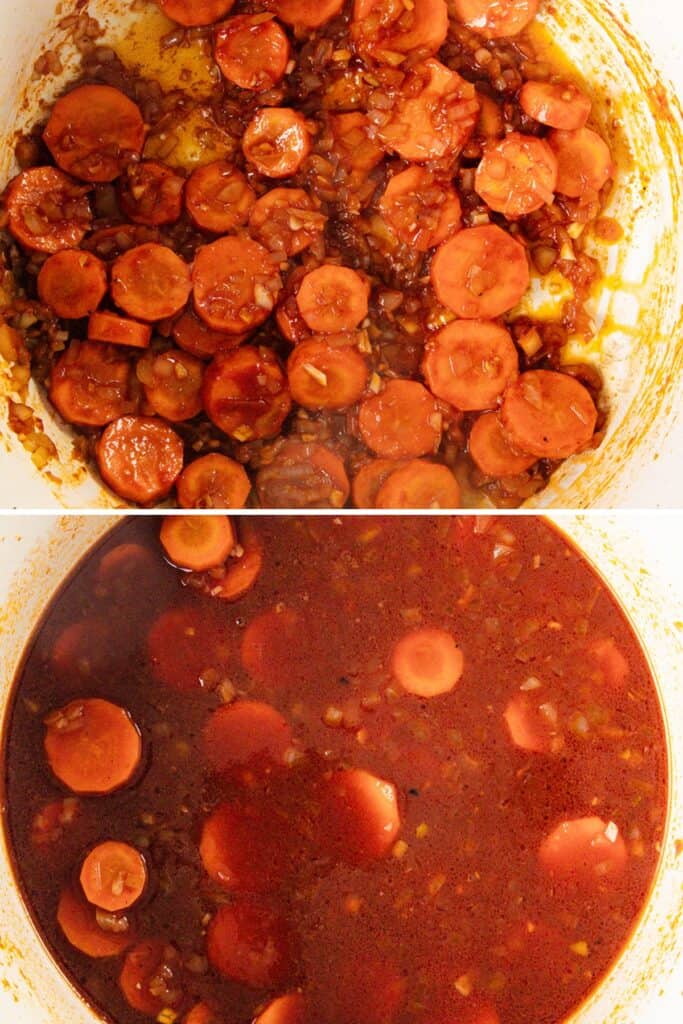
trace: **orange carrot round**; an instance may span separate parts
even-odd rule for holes
[[[226,434],[241,443],[277,435],[291,409],[292,402],[286,378],[274,353],[270,348],[245,345],[238,349],[217,355],[204,375],[203,398],[206,413],[213,423]]]
[[[136,224],[154,227],[176,223],[182,215],[185,179],[163,163],[155,161],[143,161],[129,166],[118,184],[118,199],[121,210],[127,218]]]
[[[285,75],[291,52],[290,44],[286,34],[275,19],[266,20],[262,14],[252,15],[235,15],[217,27],[214,36],[214,50],[216,62],[225,78],[243,89],[259,91],[273,88]]]
[[[214,770],[220,774],[231,774],[236,770],[247,768],[253,771],[268,772],[274,766],[282,766],[285,752],[291,746],[292,738],[289,724],[274,708],[262,702],[241,700],[229,705],[223,705],[213,712],[207,722],[203,732],[203,746],[206,758]]]
[[[541,123],[554,128],[571,131],[584,127],[591,111],[591,101],[577,86],[569,82],[526,81],[519,92],[519,102],[525,113]]]
[[[137,416],[124,416],[107,426],[97,443],[96,457],[100,473],[105,483],[123,499],[142,505],[148,505],[165,498],[170,492],[183,468],[184,452],[182,440],[169,425],[157,418]]]
[[[133,847],[125,843],[113,841],[107,841],[96,846],[85,859],[81,868],[80,881],[84,894],[90,903],[109,912],[119,912],[132,906],[141,898],[147,883],[147,867],[144,856]]]
[[[557,192],[570,197],[579,198],[599,192],[616,171],[608,146],[598,134],[590,129],[584,127],[571,131],[552,130],[548,138],[548,142],[558,161]]]
[[[152,337],[152,327],[148,324],[144,324],[126,317],[122,317],[106,311],[100,311],[92,314],[88,324],[88,337],[90,341],[106,343],[130,348],[145,349],[149,347]]]
[[[256,328],[266,320],[275,306],[282,284],[277,266],[271,254],[262,246],[248,238],[227,236],[200,249],[195,260],[193,274],[195,308],[200,318],[212,329],[240,336]]]
[[[176,484],[179,503],[181,507],[191,509],[235,509],[244,507],[251,491],[251,483],[243,466],[226,456],[216,453],[211,453],[197,459],[184,468]]]
[[[185,192],[185,203],[189,216],[199,228],[216,234],[226,234],[247,222],[251,210],[256,200],[256,195],[243,174],[232,164],[222,159],[196,169],[189,178]]]
[[[196,27],[209,25],[228,14],[234,5],[235,0],[156,0],[160,7],[167,17],[186,27]]]
[[[516,452],[507,441],[496,413],[492,412],[478,417],[473,425],[469,436],[468,449],[470,456],[479,469],[488,476],[495,477],[514,476],[522,473],[537,461],[535,456]]]
[[[49,382],[49,396],[52,403],[67,422],[84,426],[104,426],[136,408],[137,403],[132,386],[133,375],[130,361],[122,350],[103,344],[73,341],[53,367]]]
[[[202,388],[204,365],[200,360],[181,350],[172,348],[162,352],[149,352],[138,361],[136,371],[138,379],[143,384],[146,400],[156,414],[171,422],[181,422],[192,419],[202,411]]]
[[[320,842],[329,853],[350,864],[362,864],[386,856],[397,837],[401,826],[401,820],[396,789],[392,783],[378,777],[363,769],[335,771],[321,786]]]
[[[265,903],[243,898],[219,908],[208,926],[207,935],[207,953],[210,963],[220,975],[240,984],[257,989],[270,989],[279,987],[286,979],[291,970],[290,949],[286,919],[277,911]]]
[[[518,377],[518,354],[508,330],[495,323],[477,320],[456,320],[444,327],[427,343],[421,368],[428,386],[433,394],[463,411],[473,411],[495,407],[503,392]]]
[[[200,572],[222,565],[226,560],[235,546],[236,536],[232,522],[228,516],[187,516],[182,515],[165,517],[161,527],[160,539],[168,559],[175,565],[191,571]]]
[[[435,452],[441,440],[442,426],[441,414],[433,397],[419,382],[407,380],[391,380],[380,393],[364,400],[360,408],[358,420],[360,433],[363,441],[369,448],[381,457],[391,459],[411,458]]]
[[[342,508],[348,500],[350,486],[343,459],[327,445],[319,442],[304,442],[291,439],[284,443],[271,462],[260,469],[256,481],[256,489],[263,507],[278,508]]]
[[[457,194],[452,186],[441,181],[425,168],[413,166],[391,177],[379,203],[379,212],[402,243],[421,252],[438,245],[458,230],[461,224],[461,205]]]
[[[492,210],[502,213],[509,219],[519,218],[552,203],[558,177],[558,163],[552,149],[545,140],[511,131],[502,141],[488,144],[476,171],[474,187],[476,192]]]
[[[303,115],[289,108],[268,107],[260,110],[256,113],[245,130],[242,140],[242,147],[245,158],[252,164],[260,174],[270,178],[285,178],[295,174],[309,155],[311,148],[311,136]]]
[[[361,275],[352,269],[331,264],[322,266],[308,273],[304,278],[297,293],[297,304],[302,317],[311,330],[323,333],[332,333],[356,329],[367,315],[368,307],[369,286]]]
[[[70,887],[63,890],[59,899],[57,911],[57,923],[71,945],[85,955],[95,959],[118,956],[134,941],[134,934],[128,921],[122,919],[120,931],[106,930],[98,925],[96,908],[87,903],[83,897],[77,894]]]
[[[375,508],[378,493],[387,478],[397,469],[405,464],[399,460],[381,459],[371,459],[359,469],[352,481],[352,498],[356,508]]]
[[[451,634],[441,629],[425,627],[413,631],[405,635],[396,645],[393,652],[391,665],[394,676],[403,689],[410,693],[423,698],[429,698],[443,695],[451,691],[461,678],[464,666],[464,656]]]
[[[250,332],[239,334],[230,334],[210,328],[204,321],[199,318],[192,308],[188,308],[174,323],[172,331],[173,337],[176,343],[180,348],[199,359],[209,360],[222,351],[227,351],[237,347],[248,339]]]
[[[281,835],[274,832],[266,810],[255,805],[224,802],[216,808],[203,824],[199,848],[202,863],[208,875],[224,889],[236,892],[266,893],[275,890],[284,876],[285,864]]]
[[[596,816],[564,820],[544,839],[539,849],[539,859],[541,866],[554,880],[582,885],[599,884],[603,885],[613,879],[618,879],[624,872],[628,859],[628,852],[624,839],[615,823],[607,822]]]
[[[136,774],[142,758],[142,742],[139,730],[126,710],[108,701],[96,697],[74,701],[51,713],[45,720],[46,729],[44,743],[48,763],[55,776],[72,791],[79,794],[108,794],[126,786]]]
[[[249,220],[249,230],[252,237],[272,253],[282,254],[289,259],[310,247],[320,235],[324,229],[326,218],[318,209],[319,203],[315,203],[304,189],[279,187],[272,189],[259,198],[252,209]]]
[[[190,267],[175,252],[166,246],[153,243],[149,243],[130,250],[117,259],[112,268],[111,294],[114,301],[129,316],[145,321],[156,321],[175,316],[185,307],[192,290]]]
[[[496,225],[485,225],[460,231],[437,248],[431,264],[431,282],[438,300],[462,318],[492,319],[511,309],[526,291],[529,283],[529,267],[526,251],[520,242]]]
[[[455,13],[459,20],[476,32],[490,39],[506,38],[518,35],[534,18],[538,10],[539,0],[454,0]]]
[[[240,599],[254,586],[260,575],[263,564],[263,549],[257,533],[246,521],[242,527],[240,540],[243,553],[236,558],[229,558],[221,575],[207,573],[204,578],[203,592],[212,597],[232,602]]]
[[[378,490],[375,503],[375,508],[398,509],[450,509],[460,507],[461,501],[461,492],[457,480],[448,466],[419,459],[409,461],[389,474]]]
[[[293,398],[298,404],[310,409],[345,409],[358,401],[364,393],[369,375],[367,363],[354,344],[354,335],[315,338],[297,345],[287,362],[287,372],[290,390]]]
[[[306,1007],[303,994],[297,991],[278,997],[271,1001],[255,1020],[253,1024],[304,1024]]]
[[[326,23],[339,14],[344,4],[344,0],[319,0],[315,3],[311,3],[310,0],[267,0],[266,6],[271,7],[282,21],[286,24],[301,28],[317,28]]]
[[[54,254],[66,249],[78,248],[92,224],[92,214],[87,195],[87,189],[76,183],[54,167],[39,167],[26,170],[13,179],[8,189],[5,203],[10,233],[26,247],[35,251]]]
[[[107,291],[107,274],[105,264],[95,256],[87,252],[72,250],[66,250],[49,257],[43,265],[38,276],[37,285],[40,300],[58,316],[67,319],[78,319],[88,316],[98,308]]]
[[[543,458],[566,458],[586,446],[593,435],[597,419],[597,410],[587,389],[573,377],[553,371],[538,370],[524,372],[506,392],[499,413],[500,420],[506,440],[516,449]]]
[[[182,966],[178,952],[174,946],[159,939],[148,939],[139,943],[127,952],[119,978],[119,985],[126,1000],[133,1009],[146,1016],[157,1017],[164,1010],[178,1008],[184,999]]]

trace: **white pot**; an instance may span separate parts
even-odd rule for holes
[[[675,95],[683,94],[682,12],[672,0],[566,0],[550,5],[544,17],[562,48],[584,72],[588,82],[598,82],[612,100],[610,108],[596,108],[602,128],[616,149],[621,170],[608,211],[624,226],[624,240],[599,254],[609,273],[594,308],[599,340],[579,356],[596,362],[604,374],[610,415],[607,437],[596,452],[569,459],[533,504],[545,507],[683,506],[683,476],[677,471],[683,442],[683,418],[681,322],[683,236],[681,190],[682,119]],[[59,46],[60,34],[54,28],[54,12],[72,10],[76,0],[0,0],[0,139],[10,140],[16,130],[33,122],[45,92],[59,88],[60,82],[28,83],[35,58],[46,43]],[[18,507],[109,507],[121,504],[94,477],[73,466],[70,432],[34,390],[31,399],[59,450],[59,465],[50,466],[51,477],[35,472],[29,457],[4,422],[0,426],[0,504]],[[104,15],[113,39],[122,37],[121,11],[137,17],[128,0],[91,0],[88,10]],[[0,182],[13,172],[11,147],[6,140],[0,152]],[[0,369],[0,399],[9,386]]]

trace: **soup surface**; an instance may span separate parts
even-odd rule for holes
[[[655,686],[633,632],[607,589],[572,546],[540,519],[247,518],[224,571],[181,572],[165,560],[154,519],[129,519],[83,562],[55,599],[34,639],[19,677],[6,745],[7,821],[25,899],[57,960],[99,1009],[119,1024],[141,1024],[147,1018],[201,1024],[551,1024],[562,1020],[602,978],[630,935],[653,880],[666,813],[666,742]]]

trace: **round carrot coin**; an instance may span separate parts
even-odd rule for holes
[[[504,720],[512,741],[519,749],[533,753],[548,754],[558,752],[563,746],[563,739],[557,728],[556,717],[547,713],[548,705],[543,705],[543,699],[534,701],[525,692],[516,695],[509,701],[503,714]]]
[[[251,120],[243,135],[242,146],[245,157],[256,169],[260,174],[270,178],[285,178],[295,174],[309,155],[311,148],[311,136],[303,115],[289,108],[266,107],[258,111]]]
[[[495,407],[504,391],[518,377],[518,355],[510,334],[503,327],[489,321],[473,320],[455,320],[444,327],[427,343],[421,369],[429,388],[433,394],[463,411],[473,411]]]
[[[254,586],[260,575],[263,564],[263,549],[259,538],[255,530],[245,522],[242,528],[240,536],[242,552],[238,557],[230,557],[222,568],[222,572],[215,571],[204,574],[203,584],[199,589],[208,596],[232,602],[239,600]]]
[[[214,49],[215,59],[224,77],[234,84],[242,88],[255,91],[271,89],[284,77],[290,58],[291,49],[287,35],[278,23],[271,17],[266,20],[263,14],[251,15],[235,15],[217,27],[214,36]]]
[[[108,425],[97,443],[96,456],[100,472],[105,483],[122,498],[144,506],[161,500],[169,494],[183,467],[184,452],[182,439],[167,424],[155,418],[138,416],[125,416]]]
[[[113,841],[107,841],[96,846],[84,860],[80,873],[80,883],[87,898],[90,903],[107,911],[118,912],[129,908],[140,899],[146,886],[148,874],[145,858],[137,849],[125,843]]]
[[[234,5],[235,0],[156,0],[162,10],[169,18],[186,27],[195,27],[209,25],[228,14]]]
[[[184,1024],[221,1024],[221,1016],[205,1002],[199,1002],[189,1012],[184,1019]]]
[[[277,435],[291,408],[291,399],[285,376],[276,357],[270,349],[263,347],[244,346],[232,352],[218,354],[205,373],[203,392],[204,407],[208,416],[217,427],[236,441],[245,442]]]
[[[311,197],[303,189],[275,188],[266,193],[256,201],[249,218],[249,230],[252,237],[277,257],[291,258],[311,246],[325,229],[326,217],[318,211]]]
[[[236,537],[233,525],[228,516],[172,516],[165,518],[161,526],[160,539],[167,557],[173,564],[181,568],[196,572],[202,572],[221,565],[226,561],[236,544]]]
[[[526,81],[519,92],[519,102],[525,113],[541,123],[554,128],[571,131],[584,127],[589,116],[591,108],[591,101],[577,86],[569,82]]]
[[[271,1001],[255,1020],[253,1024],[304,1024],[306,1009],[304,995],[298,991],[278,997]]]
[[[180,691],[191,691],[202,687],[204,675],[209,668],[223,667],[229,656],[229,650],[219,643],[209,622],[197,612],[195,607],[184,606],[170,609],[159,616],[152,625],[147,636],[147,652],[152,676],[157,682]]]
[[[241,700],[231,704],[221,706],[210,715],[203,732],[203,748],[208,762],[215,771],[223,775],[245,768],[262,773],[268,773],[274,767],[283,766],[285,754],[292,742],[292,734],[288,723],[274,708],[267,704],[255,701]]]
[[[375,503],[375,508],[399,509],[445,509],[461,507],[461,493],[458,483],[449,467],[423,460],[412,460],[387,476],[378,491]]]
[[[458,232],[437,249],[431,264],[431,282],[438,301],[461,317],[471,319],[493,319],[512,308],[527,290],[529,282],[529,267],[526,251],[522,244],[496,225],[483,225]]]
[[[59,317],[66,319],[79,319],[87,316],[96,310],[106,294],[108,285],[106,268],[103,262],[89,253],[70,249],[57,253],[49,257],[43,265],[37,279],[38,294],[42,303],[47,306]]]
[[[112,267],[111,295],[115,303],[128,315],[143,321],[156,321],[172,317],[182,310],[190,297],[192,286],[190,267],[172,250],[164,245],[150,243],[130,250],[119,257]]]
[[[556,880],[578,884],[603,884],[622,875],[627,865],[628,853],[625,842],[615,822],[606,822],[597,815],[562,821],[543,841],[539,849],[539,861],[542,868]]]
[[[594,660],[602,681],[612,688],[621,689],[629,675],[630,670],[628,661],[618,646],[613,637],[602,637],[595,640],[589,645],[588,652]]]
[[[119,978],[119,985],[128,1004],[139,1013],[156,1018],[165,1010],[173,1009],[179,1007],[185,998],[183,988],[183,971],[180,957],[176,948],[170,944],[158,939],[147,939],[129,950],[125,958]]]
[[[370,137],[369,131],[371,123],[368,117],[359,111],[329,115],[328,121],[333,140],[333,151],[339,163],[351,177],[352,182],[356,180],[363,181],[366,174],[380,163],[384,155],[382,148],[375,139]]]
[[[271,462],[259,470],[256,480],[256,489],[262,506],[277,508],[343,508],[347,501],[351,490],[343,459],[322,443],[286,440]]]
[[[558,163],[553,151],[545,140],[511,131],[503,140],[486,146],[475,175],[475,190],[490,208],[505,215],[509,219],[521,217],[552,203],[558,176]]]
[[[267,0],[266,6],[272,7],[277,15],[284,23],[301,28],[317,28],[325,24],[340,13],[344,5],[344,0],[321,0],[313,4],[308,0]]]
[[[368,308],[369,287],[365,279],[358,273],[350,268],[334,265],[324,265],[310,272],[304,277],[297,294],[297,304],[302,317],[311,330],[326,333],[338,332],[355,329],[367,316]]]
[[[345,409],[358,401],[364,394],[369,375],[368,365],[353,343],[353,335],[339,339],[337,343],[328,343],[324,337],[303,342],[295,348],[288,360],[287,369],[290,391],[295,402],[307,408],[316,409]]]
[[[436,402],[430,393],[419,382],[408,380],[391,380],[380,393],[364,400],[360,407],[358,422],[361,437],[366,446],[383,458],[393,459],[410,458],[435,452],[439,447],[442,431],[442,417]]]
[[[66,829],[77,820],[82,810],[82,802],[73,796],[61,800],[53,801],[41,808],[35,815],[31,824],[31,842],[38,847],[51,845],[62,838]]]
[[[118,198],[121,211],[134,223],[152,227],[176,223],[182,215],[185,179],[162,163],[154,161],[142,161],[128,167],[118,183]]]
[[[250,239],[226,237],[200,249],[195,260],[193,276],[195,309],[201,318],[210,328],[232,334],[241,335],[256,328],[265,321],[273,310],[282,286],[277,266],[271,254],[262,246]]]
[[[134,941],[134,936],[129,927],[119,932],[103,929],[97,922],[96,909],[87,903],[83,897],[77,894],[69,887],[61,892],[57,909],[57,922],[61,930],[71,945],[85,955],[94,959],[118,956]]]
[[[456,192],[451,186],[441,182],[426,168],[413,166],[391,177],[379,204],[379,212],[402,243],[421,252],[438,245],[461,227],[461,205]]]
[[[172,334],[177,345],[185,351],[199,359],[210,360],[220,352],[231,350],[246,340],[250,334],[230,334],[212,329],[197,316],[193,309],[188,308],[173,325]]]
[[[394,676],[404,690],[422,698],[429,698],[443,695],[450,692],[461,678],[464,666],[464,656],[451,634],[441,629],[424,627],[406,634],[396,645],[393,651],[391,665]]]
[[[541,458],[563,459],[580,450],[590,442],[596,425],[597,412],[589,391],[573,377],[553,371],[538,370],[524,372],[506,392],[499,413],[500,420],[506,440],[516,449]]]
[[[137,160],[142,152],[146,131],[140,108],[119,90],[105,85],[84,85],[74,89],[58,100],[54,106],[43,136],[45,142],[56,162],[61,169],[84,181],[102,183],[111,182],[121,174],[128,164]]]
[[[362,769],[335,771],[321,786],[321,815],[319,821],[319,842],[332,855],[350,864],[361,864],[386,856],[396,840],[401,824],[397,793],[393,784]]]
[[[239,892],[267,893],[276,889],[281,881],[286,868],[286,864],[281,835],[273,831],[273,823],[266,809],[253,805],[224,802],[220,804],[204,822],[199,847],[202,863],[208,875],[224,889]]]
[[[86,189],[77,184],[53,167],[39,167],[26,170],[13,179],[8,189],[5,203],[9,230],[18,241],[28,248],[39,252],[56,253],[64,249],[77,248],[92,225],[92,215]]]
[[[139,730],[126,710],[110,702],[95,698],[74,701],[50,714],[45,720],[46,729],[44,743],[48,763],[54,775],[71,790],[79,794],[108,794],[126,786],[137,772],[142,758],[142,742]]]
[[[515,476],[522,473],[535,463],[536,456],[516,452],[507,441],[496,413],[492,412],[478,417],[473,425],[469,435],[468,450],[473,461],[482,472],[491,477]]]
[[[243,899],[220,907],[209,924],[207,934],[207,954],[210,963],[222,976],[240,984],[257,989],[275,989],[284,983],[291,970],[290,942],[285,918],[265,903]]]
[[[454,0],[454,8],[457,18],[470,28],[489,39],[506,38],[518,35],[534,18],[538,10],[539,0]]]
[[[558,161],[557,192],[570,197],[577,198],[599,192],[616,171],[608,146],[598,134],[590,129],[584,127],[571,131],[552,130],[547,139]]]
[[[445,41],[448,33],[448,9],[445,0],[416,0],[409,9],[404,5],[393,6],[382,0],[355,0],[353,9],[351,35],[362,52],[368,52],[376,61],[390,63],[394,53],[408,53],[418,50],[425,55],[436,54]]]
[[[211,453],[197,459],[185,467],[178,480],[176,486],[179,504],[182,508],[207,509],[235,509],[244,507],[251,491],[251,483],[243,466],[228,457],[218,453]]]
[[[247,222],[251,210],[256,200],[256,195],[243,174],[228,161],[221,160],[196,168],[188,180],[185,193],[185,203],[189,215],[198,228],[217,234],[226,234]]]
[[[66,422],[84,426],[103,426],[136,409],[137,401],[132,390],[133,376],[130,360],[119,350],[107,345],[73,341],[53,367],[49,381],[49,396],[52,403]]]
[[[203,405],[201,396],[204,370],[204,363],[184,351],[177,349],[169,349],[163,352],[149,352],[138,361],[136,371],[138,379],[144,386],[146,400],[156,414],[173,422],[182,422],[193,418],[202,411]]]
[[[371,459],[359,469],[352,481],[352,498],[356,508],[375,508],[377,496],[384,482],[393,472],[404,464],[399,460],[379,459]]]
[[[142,323],[104,311],[91,314],[88,325],[88,340],[133,348],[144,349],[149,347],[152,337],[152,329],[150,325]]]

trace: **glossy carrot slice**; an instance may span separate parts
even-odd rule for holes
[[[127,952],[119,978],[119,985],[126,1000],[133,1009],[149,1017],[157,1017],[164,1010],[179,1008],[184,999],[184,981],[181,961],[178,952],[174,946],[159,939],[146,939]]]
[[[10,184],[5,201],[9,229],[14,238],[29,249],[46,253],[57,253],[64,249],[77,248],[92,225],[92,215],[86,189],[77,184],[53,167],[39,167],[27,170],[18,175]]]
[[[88,337],[90,341],[139,349],[145,349],[150,346],[152,335],[152,328],[147,324],[111,313],[104,311],[92,313],[88,325]]]
[[[78,818],[82,810],[82,803],[78,798],[68,797],[61,800],[53,801],[42,808],[37,812],[32,821],[30,838],[33,845],[41,847],[51,845],[61,839],[66,829],[70,827]]]
[[[442,418],[435,400],[420,382],[406,380],[391,380],[380,393],[364,400],[360,408],[358,422],[362,441],[373,451],[381,457],[390,459],[411,458],[435,452],[440,444],[442,429]]]
[[[221,160],[196,168],[188,180],[185,193],[185,203],[189,216],[199,228],[216,234],[226,234],[247,222],[251,210],[256,200],[256,195],[243,174],[228,161]]]
[[[460,507],[461,501],[460,488],[451,470],[446,466],[422,460],[412,460],[389,475],[378,491],[375,504],[375,508],[399,509],[450,509]]]
[[[214,36],[214,51],[216,62],[225,78],[241,88],[255,91],[271,89],[284,77],[290,59],[291,49],[288,37],[277,21],[262,14],[250,15],[235,15],[217,27]]]
[[[562,821],[543,841],[539,849],[539,861],[542,869],[556,880],[578,884],[602,884],[619,878],[627,868],[628,854],[625,842],[615,822],[606,822],[597,815]]]
[[[310,247],[324,230],[326,218],[317,208],[308,193],[301,189],[275,188],[266,193],[256,201],[249,218],[249,231],[253,238],[272,253],[290,258]]]
[[[464,666],[464,655],[451,634],[441,629],[425,627],[413,631],[404,635],[394,648],[391,663],[393,674],[398,682],[407,692],[423,698],[440,696],[451,691],[460,680]]]
[[[392,64],[394,55],[418,50],[425,56],[437,53],[445,41],[448,33],[448,10],[445,0],[415,0],[412,5],[395,4],[393,8],[384,0],[355,0],[353,9],[351,35],[361,50],[369,52],[375,60]]]
[[[193,27],[209,25],[228,14],[234,5],[235,0],[156,0],[162,10],[169,18],[186,27]]]
[[[558,175],[558,163],[553,151],[545,140],[511,131],[502,141],[486,146],[475,175],[475,190],[490,208],[505,215],[509,219],[521,217],[552,203]]]
[[[127,919],[123,917],[118,925],[119,930],[105,929],[98,924],[96,909],[88,904],[81,896],[76,894],[71,888],[66,888],[60,895],[57,911],[57,921],[63,933],[71,945],[85,955],[94,959],[118,956],[134,941],[134,935]]]
[[[72,791],[79,794],[108,794],[126,786],[137,772],[142,758],[142,743],[139,730],[126,710],[110,702],[97,698],[74,701],[51,713],[45,720],[46,729],[44,743],[48,763],[55,776]]]
[[[571,131],[584,127],[589,116],[591,108],[591,101],[577,86],[569,82],[556,82],[526,81],[519,92],[519,102],[525,113],[541,123],[554,128]]]
[[[273,832],[270,817],[266,809],[257,806],[224,802],[220,804],[206,820],[203,825],[199,848],[202,863],[209,876],[227,891],[265,893],[274,891],[281,882],[286,866],[281,835]]]
[[[266,903],[243,899],[220,907],[209,924],[207,934],[207,953],[210,963],[222,976],[240,984],[257,989],[270,989],[278,987],[285,982],[292,969],[290,945],[286,920],[278,911]]]
[[[304,995],[298,991],[278,997],[271,1001],[255,1020],[253,1024],[304,1024],[306,1011]]]
[[[461,227],[461,205],[455,190],[435,177],[433,173],[422,167],[413,166],[391,177],[379,204],[379,212],[402,243],[421,252],[438,245]]]
[[[270,178],[286,178],[296,173],[309,155],[311,148],[311,136],[304,117],[301,113],[290,108],[267,107],[258,111],[247,126],[242,139],[242,147],[245,158],[252,164],[260,174]]]
[[[323,443],[289,440],[284,443],[270,463],[259,470],[256,480],[256,488],[262,507],[277,508],[343,508],[349,498],[350,486],[344,463],[341,457]]]
[[[206,670],[210,668],[221,668],[227,656],[217,645],[215,636],[209,625],[194,607],[170,608],[159,616],[152,625],[147,636],[147,651],[152,677],[158,682],[181,691],[189,691],[201,688]]]
[[[49,396],[52,403],[67,422],[82,426],[103,426],[136,408],[137,402],[132,393],[133,376],[130,361],[121,350],[105,345],[76,341],[71,343],[52,369],[49,382]]]
[[[263,565],[263,549],[257,533],[249,524],[245,523],[242,528],[240,540],[243,553],[237,557],[228,560],[221,574],[217,572],[205,574],[202,591],[212,597],[232,602],[239,600],[254,586],[260,575]]]
[[[538,10],[539,0],[454,0],[454,8],[457,18],[471,29],[490,39],[506,38],[518,35],[534,18]]]
[[[548,137],[548,142],[558,161],[557,192],[571,197],[578,198],[598,192],[615,173],[615,166],[608,146],[596,132],[584,127],[573,131],[552,130]]]
[[[42,303],[47,306],[59,317],[66,319],[79,319],[87,316],[96,310],[106,294],[108,285],[106,268],[103,262],[90,253],[73,250],[66,250],[49,257],[40,270],[37,281],[38,294]]]
[[[531,695],[520,693],[512,698],[506,706],[503,717],[513,743],[522,750],[541,754],[557,753],[564,745],[561,733],[558,728],[557,712],[554,705],[537,696],[533,700]]]
[[[288,361],[287,369],[290,391],[295,402],[307,408],[316,409],[345,409],[358,401],[364,394],[369,375],[367,363],[354,344],[354,335],[337,338],[336,343],[327,341],[325,336],[303,342],[294,349]]]
[[[351,176],[352,180],[363,180],[364,176],[382,161],[384,155],[382,148],[369,133],[371,123],[368,117],[360,111],[329,115],[329,124],[333,139],[335,154],[341,165]]]
[[[147,226],[158,226],[172,224],[178,221],[182,214],[185,179],[164,164],[156,161],[143,161],[128,167],[118,184],[118,198],[121,211],[134,223]]]
[[[204,363],[180,349],[169,349],[163,352],[150,352],[139,360],[137,366],[137,377],[144,387],[146,400],[156,414],[173,422],[181,422],[194,418],[202,409],[202,390]]]
[[[80,881],[84,894],[90,903],[106,911],[117,912],[130,908],[140,899],[147,885],[148,874],[145,858],[137,849],[123,842],[107,841],[96,846],[86,857],[80,870]]]
[[[613,688],[622,689],[630,672],[629,664],[613,637],[602,637],[591,642],[588,648],[589,655],[594,659],[603,681]]]
[[[505,394],[499,415],[504,434],[509,443],[518,450],[525,451],[540,458],[565,458],[586,446],[590,441],[596,426],[597,412],[589,391],[573,377],[558,372],[541,370],[527,372],[521,375]]]
[[[112,267],[111,295],[115,303],[129,316],[144,321],[156,321],[175,316],[184,308],[191,294],[192,286],[190,267],[171,249],[163,245],[149,243],[130,250],[119,257]]]
[[[477,418],[470,432],[468,446],[470,456],[479,469],[488,476],[495,477],[515,476],[522,473],[535,463],[536,456],[519,453],[508,444],[496,413],[491,412]]]
[[[328,853],[350,864],[362,864],[386,856],[400,831],[401,820],[396,789],[393,784],[362,769],[335,771],[321,786],[321,816],[319,824],[319,842]]]
[[[365,279],[357,272],[349,268],[330,264],[322,266],[310,272],[304,277],[297,294],[297,305],[302,316],[309,329],[323,333],[331,333],[355,329],[367,316],[368,308],[369,287]]]
[[[431,283],[438,300],[462,318],[492,319],[514,307],[527,289],[529,282],[529,267],[526,251],[522,244],[496,225],[484,225],[460,231],[437,249],[431,264]]]
[[[211,359],[220,352],[228,351],[238,346],[249,337],[249,333],[239,334],[230,334],[212,329],[197,316],[193,309],[188,308],[174,324],[172,332],[176,344],[185,351],[200,359],[207,360]]]
[[[325,24],[340,13],[344,5],[344,0],[320,0],[314,4],[307,0],[266,0],[265,6],[272,8],[280,19],[285,23],[298,28],[317,28]]]
[[[200,249],[195,260],[193,276],[195,308],[201,319],[211,328],[231,334],[241,335],[256,328],[266,320],[275,306],[282,284],[277,266],[271,254],[257,243],[245,238],[226,237]]]
[[[427,343],[421,369],[430,390],[439,398],[464,411],[473,411],[495,407],[504,391],[518,377],[518,355],[510,334],[498,324],[482,320],[455,320],[444,327]]]
[[[196,572],[202,572],[221,565],[226,561],[236,544],[236,537],[233,525],[228,516],[171,516],[165,518],[161,526],[160,537],[161,543],[168,558],[173,564],[181,568]]]
[[[184,1024],[221,1024],[221,1016],[205,1002],[199,1002],[189,1012],[184,1019]]]
[[[162,499],[169,494],[183,467],[184,453],[182,440],[168,425],[155,418],[138,416],[124,416],[109,425],[99,439],[96,450],[96,456],[101,476],[106,484],[122,498],[143,505],[149,505]]]
[[[52,110],[43,138],[60,168],[76,177],[89,182],[103,183],[112,181],[120,175],[128,164],[135,161],[141,155],[146,133],[143,118],[139,108],[119,90],[105,85],[82,85],[71,91],[57,101]]]
[[[267,704],[255,701],[241,700],[229,705],[223,705],[210,715],[203,732],[203,746],[206,758],[213,769],[221,775],[231,774],[237,770],[247,768],[253,772],[268,773],[274,767],[283,765],[285,753],[292,744],[292,734],[288,723],[274,708]]]
[[[291,408],[291,399],[286,379],[276,357],[269,348],[244,345],[233,352],[218,354],[205,373],[203,392],[204,407],[208,416],[217,427],[236,441],[244,442],[277,435]]]
[[[205,509],[234,509],[244,507],[251,491],[251,484],[248,476],[242,465],[227,457],[218,453],[212,453],[201,457],[185,467],[177,482],[176,487],[180,506],[184,508]]]
[[[405,464],[399,460],[379,459],[371,459],[359,469],[352,481],[352,499],[356,508],[375,508],[378,493],[387,478],[397,469]]]

